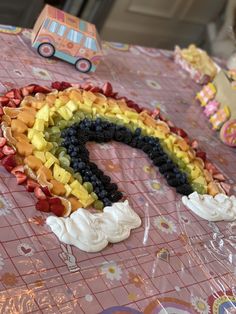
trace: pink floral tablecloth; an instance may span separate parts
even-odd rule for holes
[[[0,166],[0,313],[114,313],[177,314],[198,313],[202,314],[215,313],[235,313],[236,303],[235,291],[236,241],[236,223],[229,222],[211,223],[202,220],[184,208],[174,190],[168,187],[158,172],[142,152],[116,143],[108,144],[90,144],[90,157],[118,183],[119,189],[125,193],[134,209],[142,218],[142,226],[134,231],[128,240],[108,247],[100,253],[88,254],[73,247],[61,244],[45,223],[46,215],[35,210],[33,196],[22,187],[17,185],[15,179]],[[73,83],[91,82],[96,85],[101,85],[108,80],[112,83],[114,90],[144,106],[151,108],[160,107],[163,113],[192,136],[199,140],[201,146],[227,177],[235,192],[236,182],[235,151],[222,144],[211,129],[201,110],[194,100],[196,92],[201,88],[191,81],[188,75],[173,62],[172,52],[108,42],[103,43],[104,58],[95,74],[83,75],[76,71],[73,66],[56,59],[44,59],[31,49],[30,40],[30,31],[25,29],[0,27],[0,94],[15,86],[19,87],[32,83],[50,86],[52,81],[67,81]]]

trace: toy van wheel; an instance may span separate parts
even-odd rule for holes
[[[43,43],[41,44],[40,44],[38,48],[38,52],[42,57],[49,58],[53,56],[55,52],[55,50],[54,46],[50,43]]]
[[[76,69],[80,72],[85,73],[89,72],[92,66],[91,62],[88,59],[84,58],[80,58],[82,59],[78,59],[75,64]]]

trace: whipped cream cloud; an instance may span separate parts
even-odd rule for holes
[[[200,217],[209,221],[218,221],[223,220],[228,221],[232,221],[236,219],[236,197],[232,195],[233,196],[228,196],[224,194],[217,194],[216,196],[206,195],[208,194],[201,195],[196,192],[194,192],[188,196],[183,196],[182,201],[185,206],[191,210]]]
[[[49,216],[46,221],[46,222],[61,242],[73,245],[86,252],[98,252],[105,248],[109,242],[114,243],[122,241],[129,237],[131,229],[138,228],[141,224],[141,218],[131,209],[127,200],[124,202],[119,202],[115,203],[111,206],[105,207],[102,213],[90,213],[88,210],[81,208],[72,213],[70,217],[62,218],[64,217]]]

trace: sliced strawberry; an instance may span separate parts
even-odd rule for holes
[[[110,96],[113,94],[113,89],[111,83],[108,82],[106,83],[102,86],[102,90],[105,96],[109,97]]]
[[[5,156],[0,150],[0,160]]]
[[[28,91],[30,95],[31,94],[33,93],[35,88],[35,84],[31,84],[25,87]]]
[[[63,216],[63,215],[65,211],[65,206],[62,204],[52,204],[54,205],[50,205],[50,209],[52,213],[53,213],[57,216],[59,217]]]
[[[93,87],[92,85],[88,83],[83,83],[85,84],[82,84],[81,88],[87,91],[91,90]]]
[[[0,116],[4,115],[3,107],[0,105]]]
[[[194,149],[197,149],[199,145],[197,140],[193,140],[191,143],[191,147]]]
[[[0,147],[3,147],[6,143],[7,142],[6,138],[2,137],[0,137]]]
[[[46,196],[51,197],[52,195],[48,187],[49,186],[41,186],[42,191],[43,191]]]
[[[44,212],[50,212],[48,200],[46,199],[42,199],[38,200],[35,206],[37,210]]]
[[[19,105],[21,101],[21,99],[20,99],[15,98],[11,100],[16,106],[20,106]]]
[[[49,198],[49,204],[52,205],[58,205],[62,204],[61,199],[57,197],[51,197],[53,198]]]
[[[24,97],[29,95],[29,92],[27,88],[25,87],[24,86],[21,90],[22,94]]]
[[[98,93],[102,92],[101,88],[97,87],[98,86],[94,86],[89,90],[94,93]]]
[[[36,181],[35,181],[32,179],[28,179],[27,182],[26,187],[27,191],[32,192],[34,192],[35,188],[40,186],[39,185]]]
[[[17,166],[16,161],[15,155],[7,155],[9,156],[5,156],[2,160],[1,162],[3,166],[4,166],[7,171],[11,172],[12,169]]]
[[[5,155],[11,155],[15,154],[15,150],[11,147],[7,145],[5,145],[4,147],[3,145],[2,151],[4,154]]]
[[[213,175],[213,178],[219,181],[225,181],[226,179],[222,173],[217,173]]]
[[[16,172],[20,172],[24,173],[24,166],[23,165],[19,165],[15,167],[11,170],[11,173],[14,175],[16,175]]]
[[[13,90],[14,92],[14,99],[22,100],[20,99],[22,99],[21,90],[19,89],[15,89]]]
[[[13,89],[9,91],[4,95],[9,98],[10,98],[10,99],[15,97],[14,90],[15,89]]]
[[[33,91],[35,93],[47,93],[51,92],[51,89],[48,88],[44,86],[35,85]]]
[[[17,184],[19,185],[24,183],[27,179],[27,175],[23,172],[17,171],[15,174],[17,180]]]
[[[37,186],[36,188],[35,186],[34,192],[35,195],[37,198],[38,199],[42,200],[40,199],[46,199],[46,196],[42,190],[41,187]]]
[[[205,162],[206,160],[206,153],[202,151],[197,151],[196,154],[196,156],[200,158]]]
[[[9,98],[5,96],[0,96],[0,104],[3,106],[7,105],[9,101]]]

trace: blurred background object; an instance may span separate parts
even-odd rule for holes
[[[44,0],[0,0],[0,23],[4,24],[27,27],[31,28],[45,3],[55,6],[71,14],[75,15],[95,24],[103,40],[127,43],[169,49],[173,50],[176,44],[182,47],[186,47],[192,42],[217,56],[228,57],[234,50],[234,40],[232,36],[228,39],[229,27],[234,30],[235,15],[234,4],[236,0],[144,0]],[[225,48],[220,42],[225,37],[227,37],[227,43]],[[219,43],[220,48],[216,46]]]

